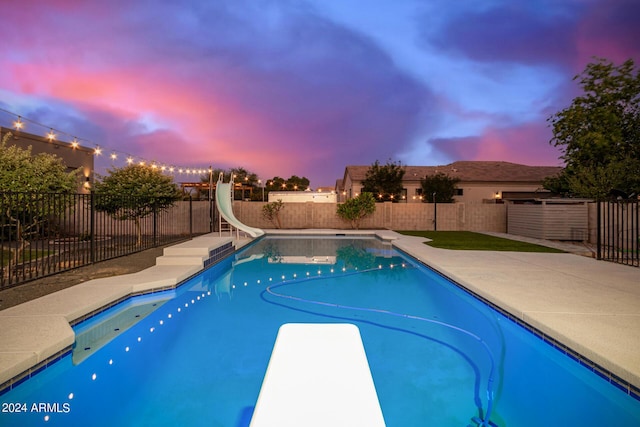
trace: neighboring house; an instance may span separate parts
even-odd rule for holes
[[[94,159],[94,150],[79,146],[74,147],[71,143],[62,141],[54,140],[50,141],[47,137],[32,134],[7,128],[0,127],[0,138],[4,138],[5,133],[12,133],[7,145],[14,145],[26,150],[30,145],[32,148],[32,154],[46,153],[53,154],[62,159],[69,172],[82,168],[78,184],[78,193],[88,193],[93,181]]]
[[[405,202],[421,202],[423,197],[420,180],[427,176],[443,173],[453,178],[459,178],[456,194],[454,198],[456,202],[473,203],[497,203],[505,199],[536,198],[547,197],[552,194],[542,188],[542,182],[546,177],[558,175],[562,171],[563,167],[545,166],[531,166],[499,161],[458,161],[447,165],[439,166],[404,166],[403,186],[404,192],[402,197]],[[343,180],[337,180],[336,189],[341,201],[357,196],[362,190],[362,183],[370,166],[346,166]]]

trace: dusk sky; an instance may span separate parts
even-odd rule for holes
[[[368,165],[389,160],[410,165],[438,165],[460,160],[500,160],[532,165],[561,165],[560,152],[549,144],[551,132],[546,118],[568,106],[580,90],[574,79],[594,57],[604,57],[618,64],[630,58],[640,65],[640,0],[162,0],[158,1],[118,0],[2,0],[0,34],[0,108],[46,126],[26,122],[25,131],[44,135],[52,126],[63,141],[77,135],[86,146],[104,149],[98,165],[110,165],[109,153],[118,153],[114,166],[123,166],[127,156],[177,167],[218,168],[244,167],[264,180],[274,177],[307,176],[312,187],[333,186],[347,165]],[[10,128],[15,117],[0,111],[0,125]],[[177,181],[193,181],[194,177],[176,176]]]

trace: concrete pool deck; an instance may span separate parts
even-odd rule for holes
[[[457,251],[437,249],[425,245],[423,238],[404,236],[388,230],[267,230],[268,234],[308,234],[331,235],[341,234],[376,235],[458,283],[515,318],[525,322],[546,338],[577,353],[602,368],[621,380],[630,384],[630,391],[637,394],[640,382],[640,269],[592,259],[570,253],[558,254],[479,251]],[[250,241],[210,234],[165,249],[163,256],[158,258],[155,266],[136,273],[88,281],[49,295],[0,311],[0,387],[5,388],[35,372],[57,357],[68,352],[75,339],[71,324],[99,309],[138,293],[170,288],[203,269],[205,260],[212,250],[231,243],[238,248]]]

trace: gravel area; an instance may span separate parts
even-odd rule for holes
[[[158,247],[133,254],[77,268],[69,271],[38,279],[10,288],[0,291],[0,310],[14,306],[92,279],[134,273],[155,265],[157,257],[162,256],[164,247]]]

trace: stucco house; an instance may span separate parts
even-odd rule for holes
[[[500,161],[458,161],[447,165],[437,166],[404,166],[403,190],[402,202],[413,203],[418,203],[422,201],[422,190],[420,180],[426,176],[442,173],[460,180],[457,185],[457,192],[454,198],[456,202],[473,203],[496,203],[506,199],[531,198],[539,198],[552,195],[542,188],[542,182],[546,177],[558,175],[564,168],[553,166],[532,166]],[[344,178],[336,182],[336,192],[339,196],[339,200],[343,201],[356,196],[362,191],[362,183],[370,166],[352,166],[345,167]]]
[[[50,140],[45,137],[21,131],[0,127],[0,138],[4,137],[6,133],[11,133],[11,136],[7,143],[10,146],[14,145],[22,149],[26,149],[31,146],[33,155],[40,153],[54,154],[62,159],[67,168],[68,173],[80,168],[82,170],[79,176],[78,189],[78,193],[88,193],[93,182],[94,162],[94,151],[88,148],[82,146],[59,140]]]

